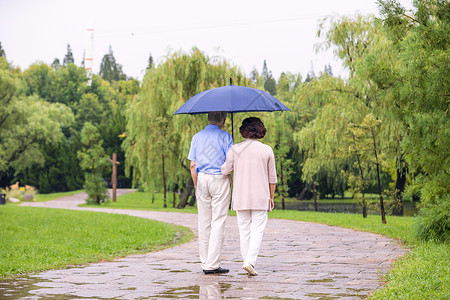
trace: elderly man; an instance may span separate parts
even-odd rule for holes
[[[188,158],[191,162],[190,169],[196,192],[197,200],[198,216],[199,253],[204,274],[211,274],[226,273],[230,270],[220,267],[220,258],[225,232],[225,223],[230,202],[231,190],[231,182],[229,176],[222,175],[221,170],[221,166],[225,161],[227,152],[233,144],[232,136],[222,129],[226,119],[226,112],[210,112],[208,115],[208,125],[202,130],[193,136],[189,153]]]

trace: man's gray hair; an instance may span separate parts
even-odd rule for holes
[[[218,111],[214,112],[209,112],[208,115],[208,123],[211,125],[221,125],[225,120],[227,116],[227,113],[223,111]]]

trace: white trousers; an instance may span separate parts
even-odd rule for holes
[[[236,210],[238,224],[240,235],[240,244],[241,254],[244,261],[244,265],[249,264],[255,266],[257,258],[260,248],[263,236],[264,230],[266,226],[267,222],[268,212],[265,210]]]
[[[225,223],[229,207],[231,194],[230,177],[225,175],[211,175],[199,172],[197,182],[197,196],[198,218],[199,254],[203,270],[213,270],[219,268],[220,264],[220,257],[225,234]]]

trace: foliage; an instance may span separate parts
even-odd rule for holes
[[[76,264],[84,264],[101,260],[108,260],[127,255],[147,252],[160,249],[188,241],[194,235],[187,229],[182,227],[145,219],[122,215],[93,212],[86,212],[25,207],[8,205],[0,207],[0,241],[0,277],[10,276],[16,274],[63,267]]]
[[[100,66],[100,70],[99,74],[103,79],[111,82],[112,81],[126,80],[126,75],[123,73],[122,69],[122,65],[117,63],[112,50],[111,46],[110,45],[108,54],[105,54],[102,59]]]
[[[47,102],[58,103],[63,103],[71,108],[76,118],[69,128],[63,128],[64,136],[58,143],[50,146],[40,143],[39,148],[43,157],[40,164],[33,164],[20,171],[15,171],[15,176],[9,175],[9,181],[4,181],[8,185],[10,181],[19,180],[37,186],[41,192],[64,191],[79,189],[83,186],[84,175],[80,168],[77,153],[82,148],[80,133],[85,122],[89,121],[99,128],[104,141],[106,154],[117,153],[118,158],[122,163],[118,168],[118,182],[121,187],[130,186],[130,179],[125,177],[124,170],[124,154],[120,146],[123,138],[119,137],[125,130],[126,120],[124,116],[124,106],[139,91],[139,82],[135,80],[107,82],[94,74],[90,87],[86,85],[87,79],[85,70],[72,64],[56,68],[50,67],[42,63],[37,63],[32,65],[21,74],[17,72],[17,78],[19,79],[18,90],[27,96],[37,95]],[[103,177],[110,177],[109,173],[104,173]],[[6,174],[11,174],[11,168]]]
[[[73,54],[69,43],[67,46],[67,52],[64,58],[63,63],[64,66],[69,66],[67,65],[72,64],[74,63],[74,59]]]
[[[425,239],[436,238],[435,234],[440,231],[442,240],[449,233],[436,228],[448,229],[449,216],[444,212],[448,211],[450,188],[450,150],[448,146],[450,141],[450,121],[448,108],[450,96],[450,39],[448,33],[450,29],[450,4],[446,1],[415,1],[415,11],[408,12],[396,1],[379,1],[384,28],[390,43],[367,58],[369,76],[381,91],[386,108],[402,123],[404,130],[400,146],[409,170],[413,177],[412,184],[409,188],[411,194],[417,193],[421,196],[423,218],[419,219],[419,235]],[[390,57],[384,53],[389,52]]]
[[[57,103],[49,103],[40,99],[37,95],[25,96],[18,91],[19,82],[17,73],[10,69],[9,65],[4,58],[0,58],[0,81],[1,87],[0,102],[2,105],[2,109],[0,113],[0,176],[11,168],[18,172],[34,164],[43,164],[43,154],[39,145],[55,145],[64,137],[63,132],[64,127],[70,125],[73,121],[73,115],[71,111],[67,106]]]
[[[1,44],[1,41],[0,44],[0,57],[6,57],[5,51],[4,50]]]
[[[78,157],[80,161],[80,167],[87,172],[85,174],[85,189],[88,196],[87,203],[94,203],[99,204],[109,199],[108,192],[102,176],[104,170],[108,164],[108,160],[102,147],[102,141],[98,129],[90,123],[86,121],[81,133],[81,141],[84,147],[83,150],[78,152]]]
[[[422,240],[428,240],[440,242],[450,242],[450,195],[448,195],[441,200],[442,202],[437,205],[430,205],[427,207],[422,208],[421,213],[417,219],[416,224],[416,228],[417,236]]]

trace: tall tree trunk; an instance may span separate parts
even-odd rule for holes
[[[176,205],[175,204],[176,202],[176,198],[175,193],[176,195],[175,191],[171,191],[173,192],[173,207],[174,209]]]
[[[297,197],[297,200],[303,200],[304,196],[305,198],[306,193],[310,187],[310,186],[311,185],[307,184],[300,193]]]
[[[317,213],[318,209],[318,206],[316,194],[316,186],[314,181],[313,183],[313,195],[314,205],[314,209]]]
[[[166,183],[165,168],[165,158],[163,153],[162,156],[162,175],[163,181],[164,195],[164,199],[163,204],[164,202],[164,208],[168,207],[167,206],[167,201],[166,203],[167,197],[166,199],[167,189]]]
[[[362,185],[362,191],[361,189],[362,195],[362,204],[361,202],[363,218],[367,218],[367,205],[365,201],[365,184],[364,175],[360,159],[360,156],[358,152],[356,152],[356,155],[358,164],[358,168],[359,168]],[[355,150],[356,148],[356,142],[354,134],[353,135],[353,139],[355,146]]]
[[[403,197],[403,193],[405,188],[406,182],[406,168],[404,164],[402,156],[400,159],[399,166],[397,166],[397,170],[396,171],[397,175],[394,194],[394,205],[392,214],[398,216],[403,216],[404,214]]]
[[[191,198],[188,204],[188,206],[194,206],[194,205],[196,201],[196,196],[195,192],[192,193],[191,191]]]
[[[379,193],[380,205],[380,210],[383,224],[386,224],[385,211],[382,193],[381,187],[380,172],[380,165],[378,160],[377,149],[374,131],[373,132],[373,127],[371,130],[373,140],[374,148],[374,153],[376,162],[377,172],[378,189]]]
[[[281,185],[281,189],[280,193],[282,202],[282,210],[285,210],[285,199],[284,190],[285,184],[284,186],[283,169],[282,161],[280,158],[280,173]]]
[[[180,200],[177,206],[177,208],[183,208],[185,207],[190,196],[194,188],[194,184],[192,178],[193,177],[189,177],[186,187],[182,192],[180,196]]]

